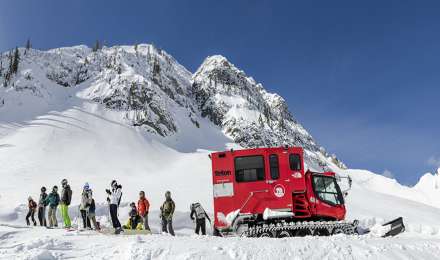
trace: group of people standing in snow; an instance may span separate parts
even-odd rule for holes
[[[61,196],[59,195],[57,186],[53,186],[51,193],[47,194],[45,187],[42,187],[39,199],[37,204],[30,196],[28,199],[28,213],[26,217],[27,226],[31,224],[29,219],[31,219],[35,227],[37,224],[33,215],[37,212],[40,225],[49,228],[58,227],[58,222],[55,214],[59,205],[61,214],[66,229],[70,229],[72,225],[68,210],[71,203],[72,195],[72,191],[66,179],[61,180],[62,187]],[[143,191],[139,191],[139,198],[136,206],[135,202],[130,203],[130,207],[129,218],[126,225],[122,226],[118,217],[118,211],[122,196],[122,185],[118,184],[116,180],[112,180],[110,189],[106,189],[110,218],[116,234],[122,233],[123,228],[128,229],[146,230],[151,232],[148,219],[150,204]],[[84,183],[79,210],[83,223],[83,229],[92,229],[92,223],[95,230],[100,230],[100,225],[97,221],[95,212],[96,208],[92,190],[89,184]],[[175,235],[173,227],[173,215],[175,211],[175,203],[171,197],[171,191],[166,191],[165,196],[165,200],[160,208],[160,217],[162,224],[162,232],[168,233],[173,236]],[[190,218],[197,223],[195,231],[198,235],[200,230],[204,236],[206,233],[206,218],[210,221],[209,216],[199,203],[192,203],[190,209]],[[48,206],[48,217],[49,223],[46,222],[46,210]]]
[[[61,183],[62,187],[61,196],[59,195],[57,185],[53,186],[51,193],[47,194],[46,191],[46,187],[42,187],[38,202],[38,204],[34,201],[32,197],[28,197],[28,214],[26,215],[26,219],[27,225],[30,225],[29,217],[32,221],[35,227],[37,224],[34,217],[36,212],[37,212],[39,222],[41,226],[56,227],[58,226],[58,222],[56,216],[57,207],[60,206],[61,213],[64,223],[65,228],[71,228],[71,221],[68,212],[68,206],[70,205],[72,196],[72,191],[66,179],[63,179]],[[48,220],[49,224],[47,224],[46,219],[46,210],[48,206]]]

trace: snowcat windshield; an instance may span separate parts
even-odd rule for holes
[[[340,205],[344,204],[344,201],[341,190],[334,177],[320,175],[317,175],[313,176],[313,185],[315,192],[316,196],[318,196],[320,200],[332,205]]]

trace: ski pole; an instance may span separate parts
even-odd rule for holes
[[[78,207],[77,222],[77,229],[79,232],[80,226],[80,219],[79,221],[80,213],[81,213],[80,210],[80,204]]]

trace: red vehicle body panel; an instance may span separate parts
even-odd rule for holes
[[[316,174],[309,171],[304,172],[304,168],[303,149],[298,147],[279,147],[275,148],[259,148],[211,153],[213,183],[215,224],[215,228],[225,228],[231,223],[227,223],[228,215],[232,216],[238,212],[241,214],[263,214],[266,209],[282,212],[292,212],[296,216],[292,217],[305,219],[310,218],[325,217],[338,220],[344,219],[345,215],[345,209],[344,205],[330,205],[317,199],[313,192],[312,175]],[[264,164],[264,179],[253,181],[237,181],[235,165],[235,161],[248,156],[262,156]],[[271,173],[271,164],[270,158],[278,158],[278,167],[279,177],[274,179]],[[299,159],[300,169],[296,168],[292,170],[288,156],[292,156]],[[331,172],[320,173],[318,174],[333,177],[335,174]]]

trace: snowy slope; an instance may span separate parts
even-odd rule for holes
[[[362,187],[375,192],[386,194],[386,195],[397,196],[405,199],[423,203],[435,207],[440,208],[440,174],[438,173],[434,174],[428,173],[422,176],[419,181],[414,187],[410,187],[399,184],[396,180],[364,170],[349,170],[349,174],[353,179],[354,183]]]
[[[422,258],[429,259],[440,254],[440,212],[439,175],[425,174],[415,187],[402,186],[394,180],[363,170],[345,169],[340,161],[326,153],[288,111],[281,97],[266,92],[264,88],[220,56],[209,57],[194,75],[189,72],[168,54],[149,45],[105,47],[96,54],[84,46],[42,51],[32,50],[22,58],[20,69],[6,87],[0,87],[0,236],[0,258],[43,259],[77,257],[85,258],[162,259],[219,259],[294,258],[303,259]],[[252,239],[227,239],[190,237],[192,224],[188,217],[189,203],[200,201],[208,211],[212,213],[212,194],[209,152],[244,146],[277,144],[281,135],[293,138],[295,144],[304,146],[312,164],[326,165],[341,175],[350,175],[353,179],[353,187],[347,198],[348,219],[359,219],[364,226],[375,228],[384,221],[403,215],[408,229],[407,233],[397,238],[381,239],[372,234],[364,237],[300,238],[278,240]],[[40,187],[58,185],[62,178],[68,178],[74,191],[70,214],[76,217],[81,188],[85,181],[90,183],[98,203],[97,214],[102,224],[108,224],[104,190],[108,187],[112,179],[117,179],[123,186],[123,207],[120,216],[125,222],[128,202],[135,201],[140,190],[145,190],[152,206],[151,219],[153,230],[157,233],[159,229],[157,212],[166,190],[171,190],[177,205],[175,224],[179,238],[156,235],[149,237],[111,237],[84,232],[68,233],[62,230],[48,230],[22,228],[27,196],[37,197]],[[256,131],[254,126],[261,122],[263,118],[261,135],[245,135]],[[220,78],[230,83],[217,85]],[[241,132],[236,129],[248,129]]]

